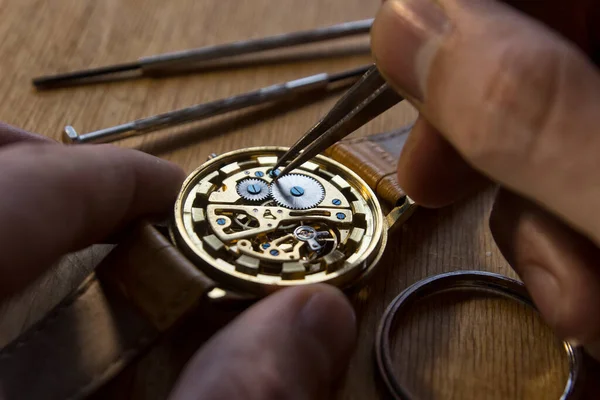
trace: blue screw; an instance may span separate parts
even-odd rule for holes
[[[218,225],[225,225],[226,221],[224,218],[218,218],[217,221],[216,221]]]
[[[346,217],[346,215],[345,214],[340,212],[341,213],[336,213],[336,217],[340,220],[344,220]]]
[[[278,169],[274,170],[268,170],[267,172],[271,177],[278,176],[280,174],[280,170]]]
[[[255,174],[255,176],[259,177],[263,177],[264,175],[265,174],[261,171],[256,171]]]
[[[332,201],[332,204],[336,205],[340,205],[341,204],[341,200],[336,198],[337,199],[333,199]]]
[[[262,189],[261,189],[260,185],[254,184],[250,184],[247,189],[249,193],[255,195],[260,193]]]
[[[275,249],[274,249],[270,251],[270,254],[274,256],[277,256],[279,253],[279,251]]]
[[[265,249],[269,248],[270,246],[270,244],[268,243],[264,243],[263,245],[262,243],[262,248]]]
[[[304,194],[304,190],[302,187],[298,186],[295,186],[290,189],[290,193],[294,196],[298,197],[303,195]]]

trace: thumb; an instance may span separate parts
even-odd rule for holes
[[[452,150],[478,172],[503,186],[490,224],[497,243],[522,278],[546,320],[564,337],[586,345],[600,360],[600,320],[597,316],[600,305],[600,273],[597,262],[600,239],[599,186],[600,154],[600,76],[597,69],[576,46],[545,27],[501,2],[488,0],[388,0],[382,7],[372,27],[372,47],[379,69],[392,85],[415,105],[429,125],[417,131],[419,157],[430,157],[411,164],[441,167],[439,154]],[[466,185],[458,178],[468,175],[468,169],[456,162],[446,168],[463,173],[443,172],[457,185]],[[430,148],[437,149],[438,164],[424,150]],[[421,175],[436,176],[431,171]],[[439,144],[442,138],[449,146]]]
[[[598,112],[600,101],[600,77],[596,68],[578,48],[537,22],[500,2],[488,0],[390,0],[385,2],[375,20],[372,30],[372,48],[380,71],[398,91],[413,102],[423,116],[449,143],[471,167],[514,192],[537,202],[595,241],[600,244],[600,214],[596,211],[600,196],[596,174],[590,171],[600,171],[600,136]]]
[[[343,374],[353,350],[356,333],[354,312],[345,296],[338,289],[325,285],[316,285],[285,289],[272,295],[249,309],[207,343],[192,359],[181,376],[171,396],[172,400],[201,399],[233,399],[242,398],[251,400],[290,399],[325,399],[331,397],[331,392],[339,376]]]

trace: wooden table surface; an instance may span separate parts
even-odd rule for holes
[[[65,124],[72,124],[80,133],[227,96],[319,72],[334,72],[371,62],[367,37],[266,54],[263,58],[232,63],[226,68],[205,68],[189,73],[161,79],[140,78],[36,93],[30,84],[33,76],[131,61],[143,56],[316,27],[373,17],[381,0],[279,0],[275,2],[267,0],[95,0],[0,0],[0,121],[58,139]],[[393,346],[398,378],[420,398],[491,399],[558,399],[565,382],[568,365],[557,340],[531,311],[505,300],[480,297],[439,297],[418,306],[398,325]],[[377,324],[387,304],[405,287],[425,277],[447,271],[469,269],[492,271],[515,277],[494,244],[486,223],[493,195],[490,191],[443,210],[421,210],[392,238],[375,280],[354,300],[359,322],[359,343],[337,397],[345,399],[360,399],[384,397],[373,363],[373,342]],[[139,149],[176,162],[189,172],[205,161],[208,155],[256,145],[290,145],[332,105],[340,92],[303,97],[295,100],[219,117],[203,122],[124,141],[117,145]],[[165,399],[185,360],[230,316],[208,306],[97,395],[101,398]],[[0,345],[5,344],[39,317],[57,299],[81,280],[87,270],[53,269],[32,289],[1,308]],[[413,121],[417,114],[408,104],[401,104],[357,131],[356,136],[393,130]]]

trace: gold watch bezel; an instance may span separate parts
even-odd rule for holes
[[[250,277],[235,271],[226,273],[221,269],[214,266],[211,260],[206,258],[206,252],[199,251],[197,246],[186,226],[184,219],[185,212],[184,207],[186,199],[196,185],[201,177],[218,170],[226,165],[254,157],[280,156],[288,149],[284,147],[256,147],[232,151],[216,157],[205,163],[189,174],[183,184],[174,206],[174,218],[170,228],[170,232],[172,239],[178,248],[200,269],[224,288],[259,295],[266,295],[280,288],[303,284],[320,283],[328,283],[343,289],[352,286],[373,268],[382,256],[387,240],[388,221],[384,217],[381,205],[372,189],[353,171],[342,164],[327,157],[320,155],[311,160],[331,173],[340,174],[357,190],[368,205],[372,213],[374,226],[372,239],[367,251],[351,266],[326,275],[326,279],[283,280],[275,284],[262,282],[260,277]]]

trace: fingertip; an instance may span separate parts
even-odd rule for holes
[[[598,361],[600,361],[600,337],[593,342],[585,345],[585,348],[588,354]]]
[[[354,309],[346,296],[338,289],[330,285],[319,284],[311,288],[301,289],[310,293],[299,314],[299,323],[306,332],[311,334],[323,347],[324,351],[330,352],[335,365],[342,365],[346,363],[350,356],[356,340],[356,317]]]
[[[490,227],[495,241],[504,256],[519,275],[525,284],[538,309],[546,321],[562,339],[587,344],[600,338],[600,318],[597,312],[600,302],[600,274],[596,266],[599,253],[598,249],[591,241],[533,202],[506,190],[499,190],[490,219]]]
[[[423,117],[419,117],[412,130],[404,146],[398,164],[397,176],[400,187],[419,205],[429,208],[438,208],[446,206],[474,193],[488,184],[488,180],[470,167],[450,144]]]
[[[373,55],[380,71],[389,83],[405,97],[414,102],[422,103],[425,99],[430,66],[440,45],[440,38],[449,29],[449,23],[443,11],[436,2],[427,0],[391,0],[383,3],[374,21],[371,33],[371,44]]]
[[[0,233],[3,267],[0,272],[4,281],[1,289],[6,293],[20,290],[62,255],[104,240],[139,218],[152,218],[165,216],[171,210],[185,174],[177,165],[143,153],[107,145],[64,146],[49,142],[35,143],[29,142],[4,147],[0,153],[0,189],[11,196],[4,196],[0,202],[0,223],[11,228]],[[36,252],[31,252],[26,249],[32,243],[36,243]]]
[[[346,363],[352,352],[356,339],[356,317],[354,309],[346,295],[340,289],[328,284],[312,284],[293,287],[282,290],[272,295],[272,299],[267,300],[272,304],[277,303],[284,306],[291,312],[296,309],[297,317],[294,323],[299,331],[303,332],[302,336],[313,338],[316,345],[321,347],[320,353],[328,355],[332,361],[333,365],[342,366]]]
[[[120,157],[126,164],[160,174],[161,177],[165,177],[178,182],[185,180],[185,172],[178,164],[135,149],[127,149],[115,146],[111,144],[98,144],[94,145],[82,145],[71,147],[74,151],[88,151],[94,153],[101,153],[105,152],[110,156]]]
[[[411,60],[397,56],[400,51],[397,44],[396,38],[399,30],[398,25],[403,24],[402,20],[395,8],[397,7],[394,1],[383,1],[383,2],[377,13],[372,25],[370,33],[371,51],[374,59],[379,71],[394,88],[403,94],[407,94],[404,88],[404,84],[399,82],[398,76],[412,70]],[[414,74],[410,71],[410,76],[405,79],[408,81],[415,81]]]
[[[55,141],[45,136],[28,132],[10,125],[0,122],[0,146],[2,146],[22,142],[30,142],[34,143],[36,142],[44,144],[52,143],[56,143]]]
[[[140,212],[145,214],[160,213],[169,209],[176,197],[186,176],[182,168],[174,163],[137,150],[125,149],[108,144],[100,145],[84,145],[73,147],[72,151],[84,154],[88,153],[92,157],[99,159],[104,159],[103,165],[106,169],[104,176],[113,181],[119,181],[119,176],[128,175],[134,175],[132,180],[136,185],[132,207],[139,208]],[[131,210],[132,214],[138,214],[135,210]]]
[[[326,284],[314,284],[280,290],[257,303],[220,332],[196,354],[177,384],[172,398],[182,399],[195,398],[239,398],[242,394],[245,399],[265,400],[287,398],[291,392],[294,398],[328,398],[340,375],[344,373],[353,350],[356,337],[356,326],[354,312],[348,300],[340,290]]]

